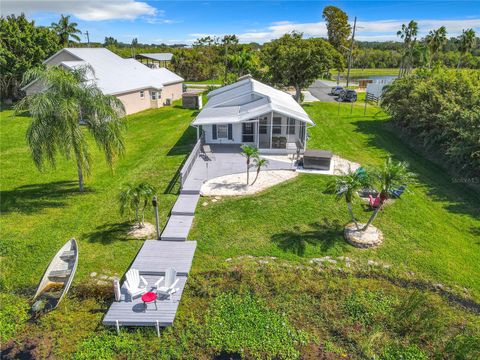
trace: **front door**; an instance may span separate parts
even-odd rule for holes
[[[244,122],[246,123],[242,123],[242,143],[254,143],[255,141],[254,132],[255,134],[255,123],[253,122]]]

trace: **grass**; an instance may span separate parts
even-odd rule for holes
[[[362,104],[354,105],[352,116],[349,104],[340,105],[327,103],[312,103],[304,106],[317,125],[310,132],[309,148],[328,149],[341,156],[366,166],[380,165],[388,154],[396,159],[409,162],[411,170],[417,174],[417,181],[401,199],[386,207],[378,217],[375,223],[384,233],[386,239],[384,245],[375,250],[365,251],[356,249],[346,244],[342,235],[343,226],[349,219],[345,204],[336,201],[333,195],[323,194],[330,177],[325,176],[302,174],[294,180],[275,187],[255,196],[227,199],[198,208],[191,237],[199,242],[198,247],[201,255],[195,258],[198,267],[206,268],[223,259],[240,255],[274,256],[289,260],[302,261],[326,255],[381,260],[404,272],[413,272],[426,278],[452,286],[465,287],[475,299],[480,299],[480,279],[478,267],[480,256],[478,236],[480,228],[480,195],[460,184],[454,184],[446,172],[431,163],[403,144],[391,129],[387,117],[377,108],[369,106],[367,116],[363,116]],[[357,216],[365,222],[371,213],[361,203],[357,203],[355,209]]]
[[[0,160],[1,204],[2,216],[0,220],[2,231],[1,256],[1,289],[9,291],[31,292],[51,258],[62,244],[72,236],[79,240],[80,260],[75,282],[80,282],[94,272],[110,275],[124,273],[141,245],[142,241],[127,239],[124,234],[128,226],[126,219],[119,216],[118,194],[124,184],[137,182],[141,180],[148,181],[158,189],[161,226],[165,223],[169,211],[176,199],[176,187],[169,189],[170,182],[191,148],[196,133],[189,126],[192,119],[192,111],[173,107],[143,113],[129,117],[126,144],[126,156],[120,160],[112,173],[105,163],[97,148],[92,143],[93,163],[92,175],[86,180],[86,191],[82,194],[77,191],[75,167],[72,161],[58,160],[57,169],[40,174],[34,166],[25,141],[25,134],[30,118],[12,116],[12,111],[2,111],[0,129],[1,136],[0,149],[2,155]],[[150,211],[147,216],[151,222],[155,219]]]
[[[220,79],[208,79],[210,80],[196,81],[186,81],[186,84],[201,84],[210,85],[212,84],[216,85],[220,85],[222,84],[222,80]]]
[[[290,332],[301,334],[301,341],[289,342],[272,339],[272,349],[279,354],[300,354],[305,358],[399,358],[406,355],[474,359],[479,357],[480,317],[459,305],[456,297],[446,298],[417,281],[423,277],[454,287],[466,287],[470,296],[479,299],[479,231],[478,194],[450,181],[446,174],[400,142],[390,128],[386,116],[371,105],[364,117],[362,104],[355,105],[350,116],[350,104],[331,104],[317,103],[304,106],[319,125],[310,130],[310,146],[330,149],[344,157],[368,165],[379,164],[389,152],[399,159],[408,160],[418,176],[418,184],[381,214],[376,224],[386,235],[385,245],[376,250],[359,251],[345,244],[340,233],[347,218],[345,205],[322,193],[328,177],[304,175],[255,196],[223,200],[199,208],[190,238],[198,240],[198,249],[174,327],[163,330],[158,340],[154,329],[124,329],[119,337],[100,323],[112,299],[111,285],[95,284],[89,273],[122,276],[143,242],[126,238],[127,221],[118,215],[117,195],[123,184],[146,180],[158,188],[162,225],[177,196],[178,186],[172,180],[195,139],[195,132],[188,127],[194,112],[175,107],[147,111],[128,118],[127,155],[119,161],[113,173],[106,167],[100,153],[92,146],[94,167],[83,195],[77,192],[75,168],[72,162],[60,160],[55,171],[39,173],[33,165],[24,139],[29,117],[13,117],[9,109],[0,113],[1,253],[0,333],[5,358],[71,358],[206,359],[215,358],[264,357],[263,348],[254,341],[265,335],[270,322],[277,327],[284,320]],[[75,236],[80,244],[80,263],[73,287],[58,309],[35,321],[27,322],[28,302],[41,275],[54,253],[70,236]],[[228,344],[218,340],[223,325],[209,319],[217,318],[231,321],[234,315],[239,321],[229,325],[245,332],[242,337],[230,336]],[[309,259],[325,255],[351,257],[352,267],[337,258],[337,264],[311,265]],[[368,265],[368,259],[392,265],[390,269]],[[263,327],[250,323],[248,315],[253,310]],[[364,220],[369,214],[357,203],[356,212]],[[153,213],[147,213],[147,220],[153,222]]]
[[[350,69],[350,76],[358,79],[363,77],[376,76],[394,76],[398,75],[399,69],[397,68],[370,68],[366,69]],[[345,70],[341,73],[341,77],[344,78],[347,76],[347,70]],[[331,72],[331,77],[335,78],[338,72]]]

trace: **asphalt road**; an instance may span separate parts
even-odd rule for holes
[[[336,102],[335,97],[330,95],[329,94],[331,90],[332,86],[326,82],[320,80],[316,80],[308,89],[309,92],[315,97],[319,100],[325,102]]]

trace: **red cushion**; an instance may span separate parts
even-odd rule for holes
[[[151,302],[155,300],[157,296],[156,293],[152,292],[148,292],[144,294],[143,294],[141,299],[142,299],[143,302]]]

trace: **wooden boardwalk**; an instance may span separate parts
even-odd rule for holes
[[[172,299],[162,298],[157,299],[157,309],[154,303],[149,303],[146,310],[140,296],[132,300],[124,287],[121,288],[121,301],[117,302],[113,302],[103,320],[103,324],[109,326],[155,326],[158,328],[172,325],[174,321],[180,300],[187,280],[187,276],[191,266],[196,246],[196,241],[186,241],[182,242],[170,241],[146,240],[132,264],[131,268],[138,269],[140,273],[147,280],[150,290],[158,279],[165,274],[166,269],[172,267],[177,270],[177,276],[180,280],[177,286],[178,290],[172,297]]]

